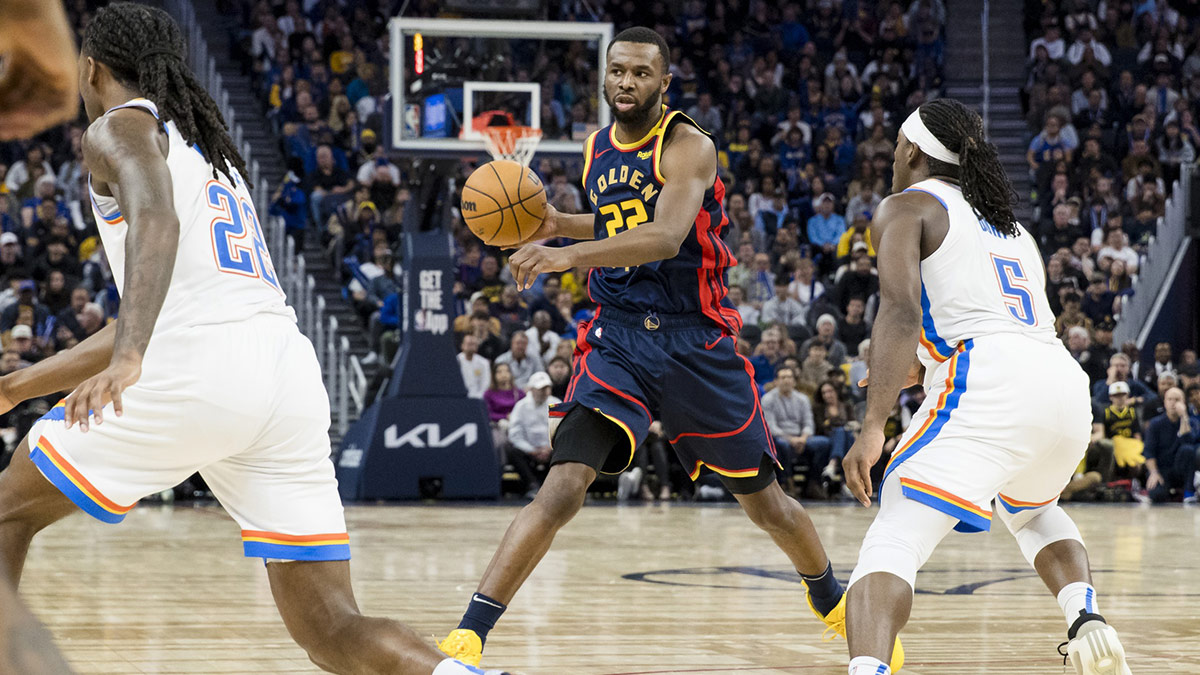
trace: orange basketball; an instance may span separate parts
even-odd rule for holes
[[[480,166],[469,176],[462,190],[460,208],[463,219],[472,232],[487,244],[500,247],[509,247],[517,245],[531,237],[541,225],[545,213],[546,199],[543,183],[533,171],[517,162],[508,160],[495,160]]]

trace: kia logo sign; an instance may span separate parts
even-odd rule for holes
[[[404,447],[423,448],[445,448],[459,442],[468,447],[475,445],[478,440],[478,425],[474,423],[467,423],[455,430],[447,436],[443,437],[440,424],[435,423],[424,423],[416,426],[402,435],[398,435],[398,425],[391,425],[384,431],[384,446],[389,449],[396,449]]]

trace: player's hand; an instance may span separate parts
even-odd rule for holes
[[[34,6],[27,2],[0,3],[0,124],[0,142],[30,137],[48,128],[73,120],[78,112],[78,102],[76,53],[72,34],[62,3],[57,0],[47,0]]]
[[[545,204],[545,213],[541,224],[537,230],[529,237],[525,239],[525,242],[541,241],[548,239],[559,237],[559,228],[558,221],[559,211],[548,202]]]
[[[880,459],[885,439],[882,430],[867,430],[858,435],[853,445],[844,458],[842,464],[846,485],[855,497],[865,506],[870,506],[870,496],[874,493],[870,475],[871,469]]]
[[[113,361],[105,370],[80,384],[66,399],[65,410],[65,427],[70,428],[75,422],[79,422],[81,431],[86,432],[89,428],[89,410],[97,426],[103,422],[102,408],[108,401],[112,401],[115,415],[121,416],[123,412],[122,394],[125,389],[137,382],[141,373],[141,361],[129,360]]]
[[[1159,472],[1155,471],[1150,474],[1147,480],[1146,487],[1147,490],[1152,490],[1163,483],[1163,477]]]
[[[509,258],[510,271],[519,291],[526,290],[532,286],[538,275],[545,273],[565,271],[574,268],[568,247],[550,247],[531,244],[522,247]]]

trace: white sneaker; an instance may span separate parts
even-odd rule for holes
[[[1115,629],[1099,620],[1086,622],[1080,627],[1075,636],[1067,645],[1067,659],[1074,667],[1075,675],[1132,675],[1126,661],[1125,653]]]
[[[698,500],[703,501],[714,501],[721,500],[724,496],[725,492],[723,488],[715,486],[703,485],[697,489],[696,495]]]
[[[618,479],[618,501],[626,501],[634,494],[636,494],[641,484],[642,475],[642,471],[640,467],[635,467],[620,475]]]

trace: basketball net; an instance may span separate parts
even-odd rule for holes
[[[542,137],[542,129],[518,125],[505,125],[503,126],[487,126],[477,129],[482,136],[488,153],[495,159],[505,159],[518,162],[524,166],[528,167]]]

